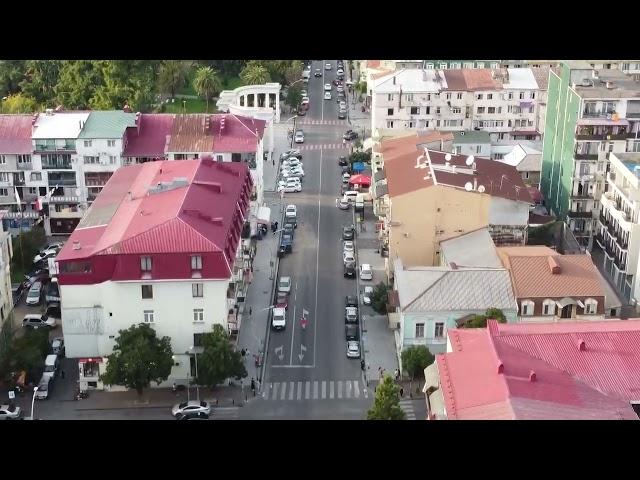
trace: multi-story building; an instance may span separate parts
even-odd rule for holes
[[[0,225],[0,330],[3,326],[5,321],[8,317],[13,307],[11,273],[10,269],[11,265],[11,261],[13,254],[12,241],[10,232],[5,229],[3,225]],[[3,219],[8,212],[5,210],[0,210],[0,219]]]
[[[599,200],[604,190],[608,162],[607,157],[612,152],[640,151],[640,142],[637,138],[640,125],[640,83],[616,69],[597,71],[584,61],[564,62],[558,72],[551,71],[549,79],[548,102],[542,163],[541,186],[546,205],[559,219],[566,220],[574,234],[583,247],[591,248],[592,241],[599,209]]]
[[[151,162],[117,170],[97,197],[57,257],[66,355],[79,360],[80,388],[103,388],[98,376],[104,372],[106,358],[112,351],[118,331],[139,323],[151,324],[160,336],[169,336],[176,361],[168,381],[182,383],[193,375],[193,347],[198,348],[203,334],[219,323],[229,330],[234,320],[236,284],[242,281],[246,271],[240,239],[245,218],[248,213],[252,180],[247,166],[239,163],[224,163],[205,158],[176,162]]]

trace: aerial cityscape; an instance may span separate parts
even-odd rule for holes
[[[0,60],[0,420],[637,420],[640,416],[640,112],[640,60]]]

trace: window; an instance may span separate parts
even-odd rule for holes
[[[492,100],[493,96],[493,94],[489,93],[487,95],[487,100]]]
[[[9,182],[9,173],[7,172],[0,172],[0,181],[5,182]]]
[[[28,193],[31,195],[37,195],[38,193],[38,188],[36,187],[29,187],[28,189]]]
[[[417,323],[415,326],[415,337],[418,338],[424,338],[424,328],[425,324],[423,323]]]
[[[513,92],[508,92],[508,99],[511,100],[513,99]]]
[[[152,299],[153,297],[153,286],[151,285],[141,285],[142,300],[143,299]]]
[[[595,300],[590,298],[585,301],[585,314],[596,314],[597,312],[597,306],[598,302]]]
[[[114,164],[116,163],[116,156],[109,156],[109,163],[113,165]]]
[[[446,100],[450,100],[451,98],[451,93],[446,93]]]
[[[115,145],[115,140],[107,140],[107,146],[110,147],[114,147]]]
[[[498,135],[498,139],[500,140],[504,140],[505,138],[505,133],[499,133]],[[504,156],[504,154],[499,154],[503,156],[498,157],[501,158],[505,157]]]
[[[430,115],[430,112],[431,108],[432,107],[429,106],[425,107],[425,113],[426,115]]]
[[[547,316],[551,316],[555,315],[555,309],[556,305],[554,300],[549,299],[545,299],[543,303],[543,315]]]
[[[439,118],[437,121],[436,119],[436,127],[440,127],[441,120],[440,122]]]
[[[192,255],[191,258],[191,269],[194,270],[201,270],[202,268],[202,256],[200,255]]]
[[[439,66],[440,69],[447,69],[447,63],[440,63]]]
[[[0,188],[0,196],[4,197],[8,196],[8,189],[6,188]]]
[[[436,322],[435,324],[434,335],[435,338],[443,338],[444,336],[444,323],[440,322]]]
[[[440,114],[441,110],[441,107],[436,107],[436,114]]]
[[[144,310],[143,313],[144,323],[154,323],[154,311],[152,310]]]
[[[526,98],[525,97],[525,92],[520,92],[519,94],[519,98],[522,99]]]
[[[453,107],[452,109],[452,113],[456,114],[460,114],[461,112],[461,108],[459,107]]]
[[[457,146],[455,147],[456,151],[455,153],[459,155],[460,153],[461,155],[461,148],[463,147],[459,146]]]
[[[427,63],[425,67],[425,69],[434,69],[434,64],[432,63]]]
[[[483,94],[478,94],[477,97],[478,100],[483,100],[484,97]]]
[[[141,270],[144,271],[151,271],[152,269],[152,257],[148,256],[142,256],[141,258],[140,256],[141,264]]]
[[[484,62],[477,62],[476,65],[477,68],[484,69],[485,67],[485,66]]]
[[[420,108],[418,107],[411,107],[410,109],[410,113],[413,115],[418,115],[420,112]]]
[[[431,95],[429,92],[426,97],[426,100],[429,101],[431,100]],[[427,108],[429,108],[428,106]]]
[[[92,141],[90,140],[84,140],[84,147],[91,147],[92,145]]]
[[[100,162],[99,157],[97,156],[84,156],[84,164],[99,164]]]
[[[457,94],[457,99],[459,100],[463,99],[463,93],[459,92]]]
[[[17,158],[18,164],[32,163],[31,162],[31,155],[18,155]]]
[[[386,124],[387,128],[393,128],[394,124],[394,122],[392,121],[387,121]]]
[[[494,107],[488,107],[487,109],[487,113],[490,114],[495,114],[496,112],[496,108]]]
[[[452,69],[459,69],[461,66],[462,65],[458,62],[453,62],[450,64]]]
[[[466,62],[463,64],[465,69],[472,69],[474,68],[473,63],[474,62]]]
[[[393,99],[394,95],[392,94],[388,94],[388,101],[393,101]]]
[[[218,162],[222,162],[223,160],[223,155],[219,154],[217,154],[216,157],[216,159]]]
[[[497,62],[493,62],[492,61],[490,69],[491,67],[491,69],[495,69],[499,68],[499,64]]]
[[[201,283],[193,283],[192,286],[192,296],[195,298],[202,298],[203,296],[203,284]]]
[[[392,108],[388,108],[387,110],[387,114],[388,116],[392,116],[394,113],[394,109]]]
[[[533,91],[531,92],[530,93],[530,97],[531,99],[535,99],[535,92]]]
[[[4,155],[0,155],[0,164],[6,164],[6,156]]]
[[[406,94],[406,101],[411,102],[413,101],[413,94]]]
[[[414,126],[414,122],[410,121],[409,123],[408,121],[408,128],[413,128]]]
[[[485,112],[485,107],[477,107],[477,114],[484,114]]]
[[[533,302],[529,300],[523,300],[521,303],[521,315],[524,316],[532,316],[534,312],[534,302]]]
[[[482,149],[481,145],[477,145],[476,148],[476,154],[480,154],[481,153],[481,149]]]
[[[193,312],[193,321],[196,322],[204,322],[204,314],[203,309],[194,309]]]

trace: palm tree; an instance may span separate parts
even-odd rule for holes
[[[186,80],[188,70],[190,67],[190,62],[179,60],[166,60],[161,63],[158,74],[158,86],[161,93],[170,94],[172,98],[175,97],[176,90],[180,89],[184,84]]]
[[[200,97],[204,97],[206,101],[206,109],[208,114],[209,100],[217,93],[221,90],[222,86],[220,79],[216,70],[215,70],[210,67],[200,67],[196,73],[194,81],[194,88]]]
[[[245,85],[253,85],[264,84],[270,82],[270,75],[268,71],[264,66],[256,64],[249,64],[242,70],[243,71],[239,74]]]

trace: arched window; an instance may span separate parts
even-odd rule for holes
[[[534,302],[530,300],[523,300],[522,299],[520,309],[522,317],[523,316],[532,316],[534,313]]]
[[[542,311],[543,315],[547,316],[551,316],[555,315],[556,302],[554,300],[550,299],[545,299],[543,303],[543,307]]]
[[[584,310],[585,314],[592,314],[590,315],[596,314],[598,302],[595,299],[589,298],[584,302],[585,306]]]

